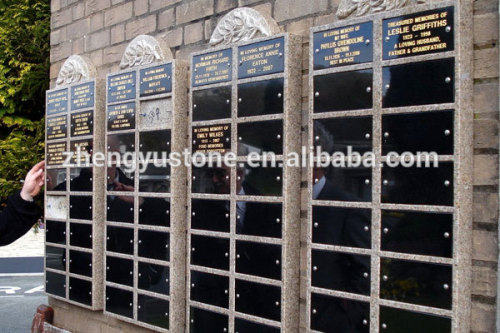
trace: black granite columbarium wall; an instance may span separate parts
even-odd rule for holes
[[[46,230],[46,265],[46,291],[52,297],[94,310],[102,309],[102,219],[102,190],[99,185],[103,178],[104,167],[93,164],[90,157],[96,149],[101,152],[104,144],[103,135],[103,117],[98,111],[102,104],[103,97],[98,88],[103,84],[94,78],[62,85],[46,92],[46,206],[45,212]],[[82,152],[77,158],[78,151]]]
[[[233,153],[238,162],[235,166],[191,166],[188,173],[190,190],[188,194],[189,205],[188,246],[189,251],[188,270],[189,288],[187,293],[190,323],[189,332],[205,332],[208,326],[212,330],[247,332],[255,331],[278,332],[292,327],[284,318],[291,315],[285,312],[284,302],[294,302],[294,293],[285,297],[283,290],[285,285],[293,284],[298,272],[297,261],[290,259],[299,253],[289,246],[285,252],[288,237],[298,234],[296,214],[297,205],[290,204],[298,198],[298,171],[284,166],[284,154],[298,147],[299,109],[294,107],[300,99],[296,89],[300,79],[291,67],[297,65],[297,39],[288,33],[244,43],[216,48],[193,54],[191,58],[190,148],[200,158],[216,152],[224,156]],[[251,153],[271,152],[278,156],[276,165],[269,167],[250,165],[246,157]],[[284,198],[286,192],[291,199]]]
[[[174,311],[172,307],[181,305],[185,287],[174,278],[184,275],[184,241],[182,237],[185,214],[185,185],[178,186],[184,176],[182,167],[170,168],[170,154],[185,146],[185,94],[186,68],[182,62],[171,60],[128,66],[121,71],[107,75],[106,134],[107,161],[105,215],[106,226],[105,257],[105,306],[104,311],[107,315],[161,332],[168,332],[173,322],[185,319],[172,318],[172,312],[182,315],[183,311]],[[181,298],[173,301],[175,291]]]
[[[368,159],[367,152],[371,152],[376,162],[349,167],[340,163],[327,166],[318,164],[309,168],[308,234],[307,307],[306,325],[308,331],[333,332],[451,332],[454,302],[452,290],[455,266],[454,214],[457,194],[454,182],[455,141],[457,88],[455,82],[457,62],[455,50],[456,34],[455,7],[432,8],[423,6],[419,9],[407,9],[397,16],[388,12],[363,17],[311,29],[310,66],[309,144],[329,154],[356,152]],[[434,153],[437,166],[423,158],[418,162],[419,153]],[[405,156],[396,165],[394,153]],[[411,166],[410,153],[414,159]]]

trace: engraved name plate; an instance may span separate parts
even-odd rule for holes
[[[200,152],[204,153],[211,152],[217,152],[222,153],[226,152],[231,149],[231,145],[230,138],[231,128],[230,124],[222,124],[220,125],[215,125],[195,127],[192,128],[193,146],[193,152]]]
[[[130,129],[135,129],[135,102],[130,102],[122,104],[112,105],[108,107],[108,130],[111,131]]]
[[[219,51],[213,52],[196,56],[193,57],[193,61],[191,69],[192,71],[192,85],[193,87],[222,82],[229,81],[231,80],[232,58],[232,48]]]
[[[67,116],[65,114],[64,116],[60,116],[49,118],[47,120],[47,140],[50,140],[66,138],[67,134],[67,127],[66,120]]]
[[[56,91],[47,92],[47,104],[46,109],[47,115],[50,115],[58,113],[67,112],[68,89],[64,89]]]
[[[331,29],[314,33],[313,39],[314,47],[314,53],[313,57],[314,63],[314,70],[363,63],[372,61],[373,57],[373,22],[366,22],[358,24]]]
[[[64,163],[65,159],[64,153],[67,151],[67,147],[66,142],[59,142],[61,143],[57,143],[47,144],[47,164],[50,165],[60,165]]]
[[[89,155],[92,153],[92,140],[88,139],[89,140],[72,141],[70,144],[70,151],[73,153],[71,159],[71,163],[80,163],[84,164],[88,161],[90,163]],[[78,154],[78,151],[80,151],[80,154]]]
[[[95,86],[93,81],[86,83],[71,87],[71,110],[76,110],[85,108],[89,108],[94,106],[94,96]]]
[[[391,18],[383,21],[383,59],[391,59],[433,53],[450,51],[454,50],[454,12],[453,7],[446,7],[446,8],[430,10],[409,15]]]
[[[172,64],[167,64],[158,66],[144,69],[140,70],[140,97],[166,93],[171,92],[172,88],[172,82],[171,78],[172,72]]]
[[[108,98],[107,102],[112,103],[135,98],[136,94],[135,81],[136,83],[136,71],[131,72],[119,74],[108,77]]]
[[[85,111],[79,113],[71,114],[71,136],[73,137],[89,135],[93,135],[93,111]]]
[[[238,77],[239,79],[275,73],[283,72],[284,68],[284,38],[281,37],[276,39],[268,40],[252,44],[241,46],[238,49]]]

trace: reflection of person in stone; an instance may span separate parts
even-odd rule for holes
[[[313,220],[321,225],[321,238],[328,239],[328,243],[343,246],[362,248],[370,248],[369,233],[365,231],[365,226],[370,226],[370,217],[365,215],[356,209],[348,209],[340,207],[324,206],[318,206],[313,209]],[[368,256],[361,256],[344,254],[338,255],[329,255],[330,261],[322,264],[321,274],[327,275],[337,290],[369,295],[370,287],[370,279],[363,276],[364,272],[369,272],[370,260]],[[362,324],[365,314],[369,312],[369,308],[364,308],[357,303],[345,302],[339,301],[330,303],[322,308],[316,308],[315,321],[320,322],[321,327],[330,327],[334,332],[343,333],[351,332],[355,333],[368,331],[366,326]],[[337,187],[333,182],[328,179],[328,171],[322,168],[316,167],[313,171],[313,181],[312,200],[354,201],[354,195],[345,192]],[[321,124],[316,122],[314,128],[314,135],[318,138],[316,143],[322,146],[322,150],[331,154],[333,150],[333,137]]]
[[[57,186],[58,189],[58,174],[57,169],[48,169],[45,171],[46,175],[46,191],[55,191]]]
[[[107,212],[108,216],[114,216],[112,221],[129,222],[133,222],[133,217],[134,197],[131,195],[122,195],[116,196],[112,195],[108,195]],[[134,192],[134,180],[126,176],[126,174],[118,167],[114,163],[109,163],[107,167],[107,173],[106,177],[107,181],[107,191]],[[117,136],[108,136],[108,151],[111,153],[120,152],[120,145],[123,143],[118,141]]]
[[[222,166],[224,167],[218,168],[213,170],[211,176],[215,192],[219,194],[230,193],[230,168]],[[251,185],[245,182],[246,170],[244,167],[238,166],[236,170],[237,177],[236,184],[236,193],[239,195],[259,195],[258,191],[254,189]],[[236,210],[237,215],[236,224],[236,230],[238,234],[242,231],[247,213],[251,207],[247,207],[249,203],[242,201],[237,201]],[[227,207],[227,208],[229,212],[229,207]]]
[[[210,178],[213,187],[212,190],[214,194],[230,194],[231,178],[231,168],[223,164],[221,166],[209,169],[207,171],[206,177]],[[236,169],[236,191],[237,195],[259,195],[260,193],[247,182],[245,180],[247,172],[246,168],[238,163]],[[236,229],[237,233],[241,233],[246,220],[248,222],[248,217],[249,213],[252,209],[252,202],[237,201],[236,210],[237,217],[236,222]],[[216,203],[211,202],[209,207],[196,207],[197,209],[207,211],[210,215],[210,211],[215,212],[219,216],[223,216],[230,213],[230,208],[228,204],[220,205],[220,207],[216,207]],[[239,151],[239,155],[246,155],[249,151],[240,145],[238,149]],[[211,219],[207,218],[205,220],[209,221]]]
[[[23,235],[36,223],[37,219],[41,216],[41,212],[35,204],[33,198],[38,195],[44,183],[45,162],[43,161],[37,164],[30,170],[26,176],[22,190],[14,194],[8,198],[7,205],[0,214],[0,246],[10,244]]]
[[[130,178],[119,168],[112,164],[107,166],[107,191],[128,192],[131,194],[107,195],[107,220],[112,221],[130,223],[134,222],[134,180]],[[150,224],[153,222],[158,225],[164,220],[167,227],[167,220],[168,216],[166,212],[169,206],[167,202],[161,198],[151,198],[139,197],[138,202],[140,213],[140,222]],[[152,264],[148,264],[146,268],[142,273],[139,279],[139,284],[141,288],[148,289],[150,285],[157,284],[163,273],[165,267]],[[150,237],[146,239],[142,236],[141,243],[141,256],[146,257],[153,257],[153,254],[158,252],[158,249],[165,249],[165,244],[166,240],[161,237]],[[115,248],[119,250],[130,245],[123,243],[125,233],[121,234],[124,229],[116,229],[109,229],[116,234],[107,236],[115,241]],[[108,141],[109,151],[119,152],[119,147],[121,143],[116,141],[114,136],[109,136]],[[120,277],[124,277],[129,273],[125,271],[115,270],[117,276],[111,278],[115,281],[120,281]]]

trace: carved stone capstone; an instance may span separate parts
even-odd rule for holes
[[[161,62],[173,59],[171,50],[159,44],[158,40],[151,36],[145,35],[139,35],[130,42],[123,55],[120,64],[120,68],[123,69],[129,68],[137,66],[148,65],[157,62]]]
[[[271,18],[266,16],[251,8],[241,7],[233,10],[224,16],[217,25],[211,37],[210,42],[210,46],[225,45],[242,41],[247,41],[258,37],[271,36],[280,32],[280,30],[276,22]]]
[[[341,0],[337,12],[337,16],[341,19],[347,18],[351,16],[357,16],[357,17],[379,12],[392,10],[412,5],[426,3],[427,0]]]
[[[96,70],[94,66],[89,59],[83,56],[77,55],[72,55],[65,61],[59,72],[56,82],[56,87],[60,87],[84,81],[95,78],[96,74]]]

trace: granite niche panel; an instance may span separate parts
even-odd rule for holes
[[[308,145],[313,149],[313,164],[308,167],[307,213],[307,271],[302,282],[306,287],[307,311],[304,324],[308,332],[451,332],[459,321],[457,308],[462,306],[453,295],[452,288],[460,282],[458,259],[466,251],[456,242],[456,228],[458,214],[468,210],[457,205],[458,191],[464,184],[457,184],[457,161],[464,161],[457,151],[457,130],[460,121],[458,101],[462,93],[461,88],[455,81],[459,59],[458,7],[445,3],[441,6],[410,6],[396,13],[390,11],[339,21],[333,24],[311,29],[309,91]],[[324,154],[333,158],[326,163]]]
[[[235,332],[277,332],[294,331],[298,314],[298,289],[288,287],[298,283],[298,243],[289,241],[299,237],[298,209],[299,195],[299,168],[286,167],[283,156],[292,151],[299,152],[300,92],[300,46],[298,37],[288,34],[280,34],[243,43],[232,44],[191,54],[190,120],[190,149],[197,161],[216,152],[221,159],[233,153],[237,161],[236,165],[194,165],[188,169],[188,281],[187,300],[190,332],[220,331]],[[276,166],[249,164],[249,155],[265,153],[277,155]]]
[[[187,67],[182,61],[164,60],[150,63],[141,63],[136,66],[127,66],[121,71],[107,75],[106,132],[107,172],[105,182],[105,221],[106,226],[105,243],[105,314],[126,321],[160,332],[168,332],[184,324],[185,272],[185,187],[185,165],[170,167],[171,153],[179,153],[187,145],[186,136]]]
[[[46,92],[46,151],[45,216],[46,225],[45,234],[46,251],[45,270],[45,282],[47,295],[92,310],[99,310],[103,308],[102,295],[103,285],[102,274],[103,196],[103,190],[100,185],[104,180],[105,171],[103,165],[95,165],[91,157],[94,151],[104,151],[104,117],[102,113],[104,106],[103,82],[92,78],[71,81]],[[67,62],[82,61],[78,56],[71,56]]]

